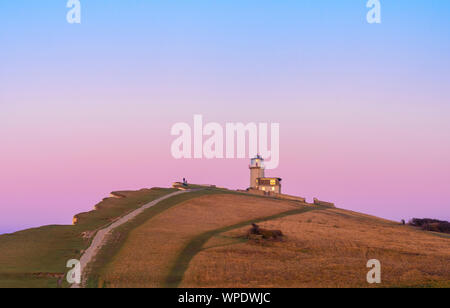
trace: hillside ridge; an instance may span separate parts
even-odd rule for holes
[[[388,273],[383,286],[448,286],[450,281],[450,269],[443,267],[450,258],[450,238],[374,216],[323,205],[311,204],[296,199],[291,200],[208,186],[192,186],[182,195],[171,195],[180,190],[173,188],[157,188],[114,192],[95,206],[93,211],[77,214],[75,225],[56,225],[34,228],[0,236],[0,251],[7,252],[0,256],[0,286],[55,287],[68,287],[65,277],[67,259],[80,259],[100,230],[113,226],[108,231],[108,241],[99,250],[86,279],[86,287],[216,287],[345,286],[368,287],[364,279],[366,258],[380,258]],[[282,242],[248,240],[245,235],[252,222],[260,222],[263,227],[282,230],[285,236]],[[125,223],[113,225],[141,207],[139,214]],[[350,279],[345,283],[337,276],[354,271],[357,279]],[[161,198],[162,201],[149,208],[141,208]],[[323,267],[327,268],[332,264],[327,275],[323,271]]]

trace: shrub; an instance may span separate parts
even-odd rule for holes
[[[248,231],[247,235],[250,239],[250,235],[257,235],[261,236],[265,239],[278,239],[282,237],[283,235],[281,231],[279,230],[269,230],[261,228],[257,225],[253,223],[252,226],[252,228]]]
[[[417,218],[413,218],[408,224],[414,226],[419,227],[424,230],[436,232],[446,233],[450,233],[450,222],[427,218],[421,219]]]

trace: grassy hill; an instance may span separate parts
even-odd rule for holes
[[[83,251],[89,246],[92,234],[98,229],[109,224],[119,217],[159,197],[174,191],[174,189],[154,188],[135,191],[124,191],[114,193],[114,197],[106,198],[95,206],[96,210],[76,215],[79,222],[75,225],[52,225],[20,231],[12,234],[0,235],[0,287],[49,287],[68,286],[63,278],[67,270],[66,263],[69,259],[79,259]]]
[[[89,269],[88,287],[369,287],[366,281],[367,261],[374,258],[380,260],[382,268],[382,287],[450,287],[450,237],[420,230],[394,222],[362,214],[335,208],[251,195],[215,188],[208,188],[171,197],[146,210],[135,219],[115,229]],[[48,226],[0,236],[0,258],[0,287],[15,286],[46,287],[67,286],[62,278],[66,271],[65,262],[69,259],[79,257],[88,246],[95,231],[127,213],[148,202],[173,191],[172,189],[153,189],[115,194],[121,198],[107,198],[95,208],[99,210],[76,216],[80,219],[76,226]],[[257,222],[262,228],[281,229],[285,236],[283,241],[247,239],[246,234],[251,222]]]

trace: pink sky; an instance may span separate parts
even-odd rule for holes
[[[137,104],[128,109],[131,104],[117,102],[114,108],[92,108],[87,105],[74,107],[50,105],[46,109],[28,110],[16,106],[10,109],[6,122],[7,134],[2,134],[4,150],[2,155],[0,184],[2,210],[1,227],[6,231],[52,223],[70,223],[73,215],[90,209],[111,191],[157,186],[166,187],[185,176],[190,182],[211,183],[230,188],[247,188],[249,179],[248,161],[243,159],[219,160],[172,159],[169,146],[176,137],[170,136],[170,128],[175,122],[184,121],[192,125],[192,114],[188,111],[170,121],[163,112],[154,115],[151,104]],[[420,217],[450,218],[448,208],[450,173],[449,123],[444,116],[413,105],[409,109],[385,107],[374,109],[351,108],[351,110],[336,110],[330,105],[317,103],[316,107],[298,108],[300,116],[268,117],[265,110],[251,117],[225,112],[221,115],[211,112],[203,114],[205,122],[270,122],[271,118],[280,123],[280,164],[277,169],[266,171],[267,175],[283,177],[283,192],[303,196],[310,200],[314,197],[335,202],[340,207],[393,219]]]
[[[282,177],[282,192],[303,196],[310,200],[314,197],[334,202],[340,207],[397,220],[423,216],[450,220],[450,25],[448,3],[434,1],[405,6],[395,1],[383,3],[383,23],[369,26],[364,18],[367,11],[364,3],[324,1],[267,1],[263,3],[226,1],[210,4],[203,1],[183,2],[93,2],[85,5],[82,25],[66,24],[64,7],[37,0],[22,7],[20,1],[1,2],[0,15],[0,184],[0,233],[47,224],[69,224],[74,214],[88,210],[112,191],[157,186],[167,186],[183,177],[194,183],[210,183],[231,188],[247,188],[249,181],[248,160],[174,160],[170,153],[170,127],[177,122],[192,123],[193,114],[202,114],[205,122],[275,122],[280,124],[280,166],[266,174]]]

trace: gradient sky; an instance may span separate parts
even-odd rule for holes
[[[192,123],[194,114],[202,114],[205,122],[280,122],[280,166],[266,174],[283,177],[283,192],[333,201],[340,207],[396,220],[417,217],[430,217],[450,220],[450,2],[439,0],[382,0],[382,25],[367,24],[365,0],[336,1],[332,0],[260,0],[146,1],[82,0],[82,24],[72,25],[66,22],[66,0],[43,1],[1,0],[0,5],[0,233],[47,224],[70,224],[73,214],[89,210],[111,191],[168,185],[184,177],[195,183],[213,183],[231,188],[247,188],[249,179],[248,160],[174,160],[170,152],[170,127],[178,121]]]

